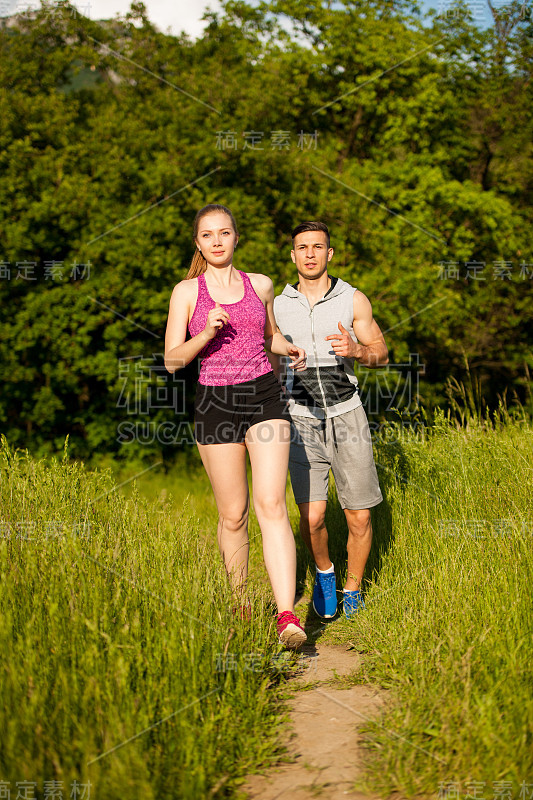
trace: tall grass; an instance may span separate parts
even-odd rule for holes
[[[250,588],[254,613],[251,624],[232,616],[227,582],[214,537],[205,535],[198,520],[184,511],[178,517],[168,503],[146,501],[135,488],[127,498],[119,494],[109,472],[89,472],[66,457],[48,463],[33,460],[26,452],[12,452],[4,438],[0,454],[1,537],[0,542],[0,651],[2,658],[0,673],[0,780],[9,781],[14,797],[17,782],[35,782],[35,798],[46,797],[46,782],[57,781],[68,798],[74,781],[90,787],[90,796],[100,800],[122,798],[196,798],[232,796],[240,778],[279,753],[280,694],[272,689],[276,674],[270,661],[277,648],[268,593],[259,581]]]
[[[397,439],[377,443],[375,453],[385,500],[374,516],[373,560],[367,573],[366,610],[352,623],[341,620],[328,636],[349,642],[364,655],[364,670],[357,680],[369,681],[390,691],[383,718],[367,727],[368,760],[365,786],[383,794],[492,798],[533,797],[533,515],[531,499],[533,479],[533,429],[525,418],[512,419],[502,408],[490,422],[470,415],[465,430],[437,411],[434,426],[417,435],[397,429]]]
[[[386,689],[386,709],[382,718],[366,726],[367,757],[362,788],[382,796],[458,798],[484,800],[529,800],[533,795],[533,600],[533,509],[531,501],[533,470],[533,430],[528,416],[517,406],[509,414],[503,404],[493,415],[480,402],[474,386],[457,387],[449,412],[435,411],[416,432],[390,423],[373,447],[385,501],[373,510],[374,541],[364,580],[367,610],[350,623],[341,616],[332,623],[320,625],[308,602],[313,583],[312,564],[297,536],[299,590],[306,589],[306,605],[300,604],[298,614],[326,642],[345,642],[363,654],[363,671],[352,678]],[[346,572],[346,524],[332,490],[327,515],[331,554],[341,584]],[[203,516],[212,514],[207,494],[198,489],[195,502],[203,503]],[[288,511],[296,533],[298,515],[289,491]],[[184,497],[187,490],[183,477],[178,487]]]
[[[247,626],[231,616],[227,583],[215,541],[216,510],[206,477],[192,465],[165,476],[154,470],[138,479],[150,500],[140,496],[136,481],[117,488],[109,470],[90,472],[65,458],[46,464],[9,449],[5,440],[1,451],[0,646],[2,655],[0,780],[37,782],[36,797],[44,797],[43,781],[90,782],[93,798],[198,798],[235,796],[241,775],[275,759],[284,718],[271,661],[275,647],[268,582],[261,564],[261,540],[256,520],[251,519],[253,622]],[[327,641],[348,642],[363,654],[363,671],[353,678],[387,689],[384,717],[366,726],[366,788],[382,795],[529,799],[533,793],[533,687],[532,642],[533,515],[531,505],[533,430],[525,415],[512,417],[502,408],[496,415],[466,414],[462,420],[436,412],[432,423],[413,433],[392,424],[374,449],[385,501],[373,510],[374,542],[365,577],[366,610],[350,622],[341,617],[324,627],[309,610],[307,622]],[[341,581],[345,567],[345,518],[333,497],[328,511],[331,551]],[[313,584],[309,561],[298,538],[300,590]],[[51,535],[46,522],[63,522],[62,535]],[[289,513],[296,532],[297,512],[289,492]],[[133,475],[122,473],[119,483]]]

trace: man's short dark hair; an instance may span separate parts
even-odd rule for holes
[[[295,237],[301,233],[309,231],[319,231],[323,232],[326,236],[328,250],[330,247],[330,237],[328,227],[323,223],[319,221],[311,221],[309,222],[304,222],[295,227],[292,232],[292,241],[294,247],[294,241]]]

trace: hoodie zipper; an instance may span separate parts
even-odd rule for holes
[[[324,391],[322,383],[320,377],[316,344],[315,338],[314,325],[314,318],[313,313],[314,309],[318,303],[314,303],[316,304],[310,309],[311,327],[312,340],[313,344],[313,348],[315,360],[315,368],[318,382],[320,390],[322,397],[324,409],[324,418],[326,418],[326,400]]]

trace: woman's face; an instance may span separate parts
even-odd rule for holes
[[[232,225],[231,218],[223,212],[214,212],[205,215],[200,219],[196,243],[209,264],[216,266],[224,266],[232,260],[233,252],[238,240]]]

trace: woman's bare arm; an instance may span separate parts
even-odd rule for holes
[[[265,349],[270,353],[279,356],[288,356],[291,360],[288,365],[291,369],[300,370],[306,369],[306,355],[304,350],[287,341],[280,331],[276,324],[273,307],[274,297],[274,290],[272,280],[264,275],[254,274],[249,276],[253,281],[253,287],[264,303],[266,312],[265,333]],[[277,373],[276,362],[270,359],[275,373]]]

